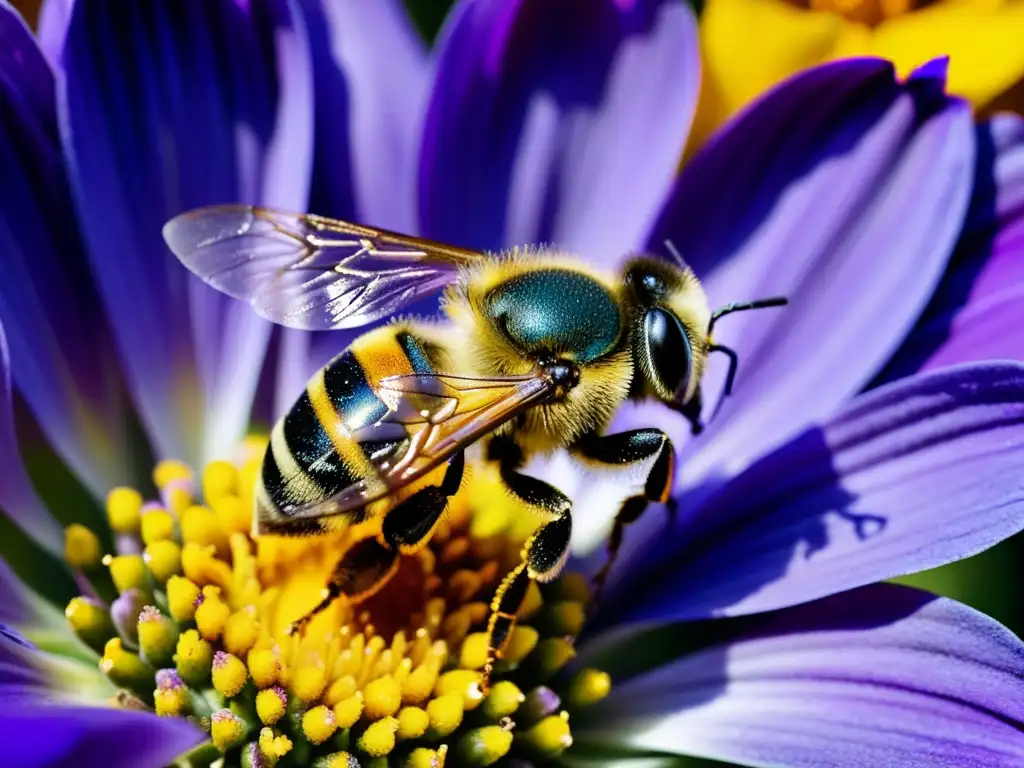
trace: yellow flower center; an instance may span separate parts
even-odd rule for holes
[[[122,690],[115,703],[150,708],[161,716],[190,717],[211,735],[206,751],[225,755],[225,765],[487,766],[512,753],[526,764],[551,761],[572,744],[569,712],[597,702],[609,692],[610,680],[604,672],[584,668],[569,675],[574,640],[582,627],[588,590],[583,579],[570,574],[540,589],[533,584],[520,611],[520,619],[484,694],[479,684],[487,653],[486,622],[494,589],[516,562],[528,527],[513,513],[492,474],[482,468],[451,503],[446,519],[427,547],[403,559],[397,573],[377,594],[357,606],[340,599],[293,635],[288,626],[319,602],[333,568],[347,548],[367,535],[368,522],[325,538],[250,537],[252,491],[265,443],[250,440],[238,464],[220,461],[207,465],[198,483],[189,468],[177,462],[162,462],[153,473],[161,501],[148,503],[134,489],[116,488],[107,498],[108,519],[118,541],[118,552],[101,557],[118,595],[109,607],[89,595],[73,599],[65,612],[76,633],[101,653],[100,669]],[[68,531],[68,562],[94,578],[99,560],[98,539],[79,526]]]
[[[871,26],[876,26],[888,19],[906,14],[929,4],[929,0],[795,0],[798,6],[817,11],[824,11],[839,15],[851,21],[857,22]]]

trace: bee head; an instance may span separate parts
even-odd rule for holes
[[[704,369],[708,343],[707,332],[710,316],[707,300],[700,283],[689,268],[650,258],[636,258],[627,263],[623,276],[628,304],[632,314],[632,355],[646,392],[669,404],[681,405],[693,397]]]

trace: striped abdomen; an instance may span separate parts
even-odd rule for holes
[[[257,531],[265,533],[312,533],[325,530],[318,520],[290,520],[287,512],[291,507],[324,501],[358,481],[375,477],[374,460],[379,464],[383,457],[400,453],[407,442],[403,439],[361,443],[351,435],[377,422],[386,414],[387,408],[375,393],[377,382],[388,376],[416,373],[431,373],[435,370],[429,354],[430,346],[403,324],[379,328],[362,336],[312,377],[305,390],[285,417],[275,425],[262,467],[262,488],[257,489]],[[358,510],[350,518],[359,519]]]

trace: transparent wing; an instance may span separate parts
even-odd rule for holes
[[[549,378],[542,374],[486,379],[439,374],[389,376],[378,383],[377,394],[390,410],[379,422],[355,433],[352,437],[363,443],[384,443],[402,440],[406,447],[398,453],[388,452],[379,460],[372,459],[377,470],[376,476],[365,479],[344,489],[329,500],[284,510],[289,518],[314,518],[346,512],[383,497],[423,476],[456,453],[547,397],[554,388]]]
[[[246,205],[221,205],[192,210],[169,221],[162,232],[169,247],[184,265],[208,284],[230,296],[248,301],[259,314],[281,325],[307,330],[327,330],[358,327],[389,315],[421,297],[434,292],[453,280],[459,267],[483,257],[481,253],[315,215],[290,213]]]

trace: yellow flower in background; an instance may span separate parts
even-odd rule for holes
[[[901,76],[936,56],[950,55],[948,91],[967,97],[978,108],[984,108],[1024,79],[1024,0],[938,0],[930,3],[917,0],[707,0],[701,18],[701,40],[704,69],[701,98],[690,143],[691,149],[702,143],[725,120],[765,90],[798,71],[823,62],[851,56],[879,56],[892,60]]]

